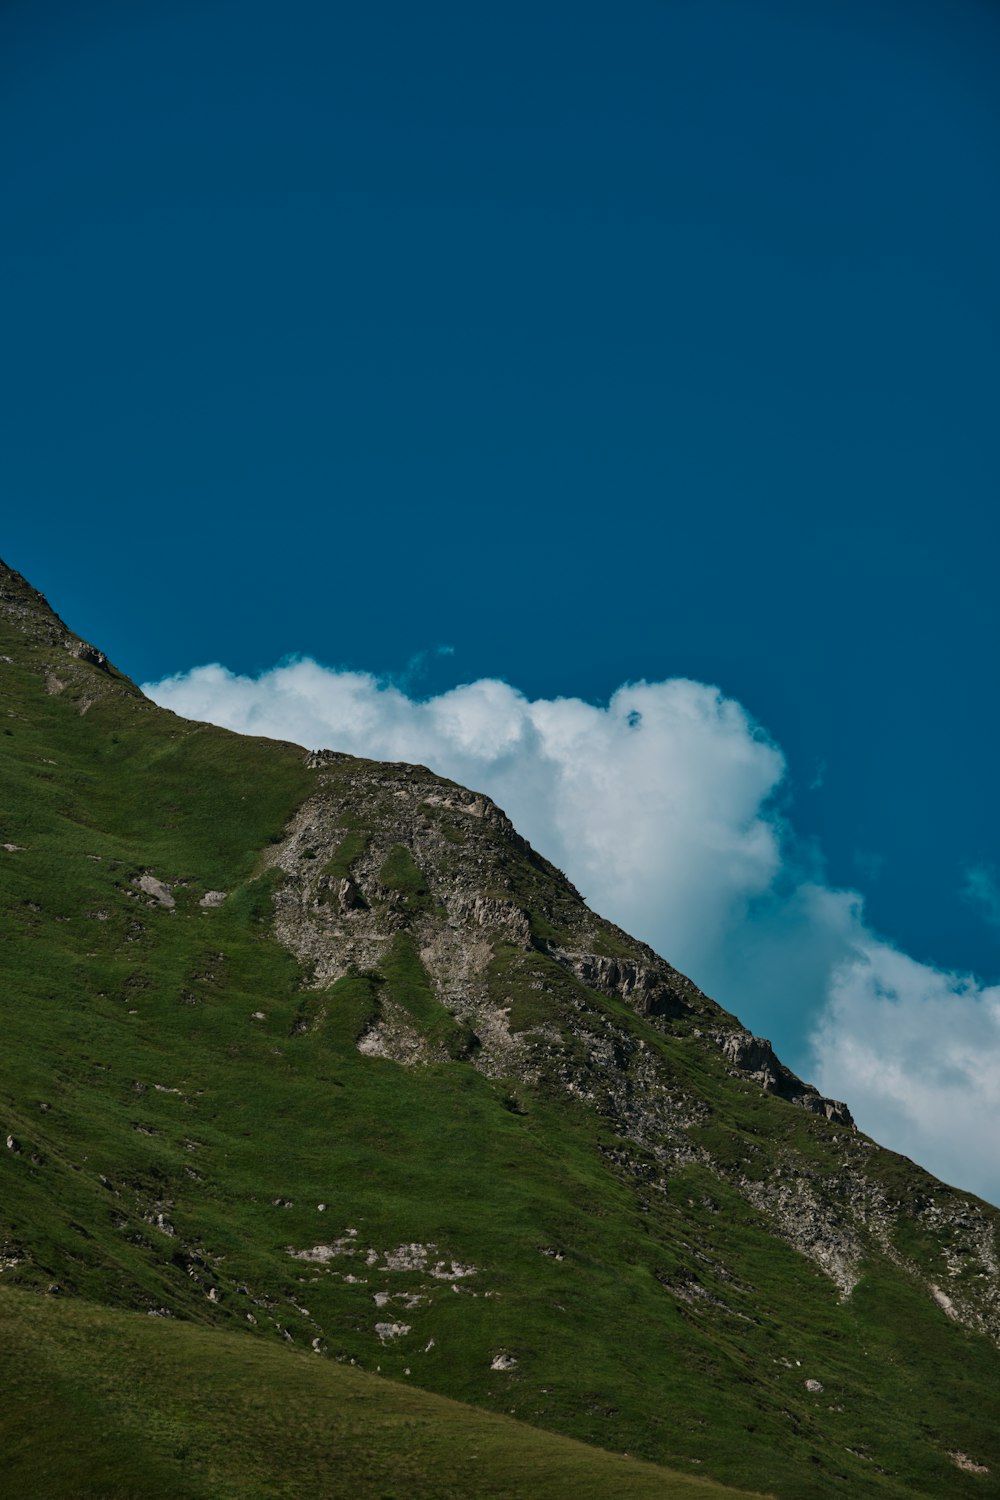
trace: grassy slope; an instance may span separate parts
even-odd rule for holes
[[[327,1360],[264,1342],[72,1302],[55,1302],[4,1289],[0,1294],[0,1373],[6,1398],[0,1407],[4,1494],[51,1500],[253,1500],[259,1497],[378,1497],[382,1500],[466,1500],[470,1495],[530,1500],[616,1496],[646,1500],[720,1500],[745,1494],[582,1444]]]
[[[0,1153],[4,1283],[39,1292],[51,1281],[93,1303],[168,1310],[176,1319],[115,1324],[135,1360],[179,1371],[195,1346],[210,1360],[218,1330],[238,1328],[247,1371],[289,1352],[260,1335],[323,1348],[425,1387],[589,1440],[680,1465],[695,1459],[723,1480],[788,1496],[994,1494],[993,1480],[955,1470],[946,1451],[963,1448],[1000,1471],[1000,1445],[983,1416],[997,1377],[996,1353],[983,1340],[949,1324],[916,1285],[876,1264],[847,1304],[811,1264],[777,1241],[745,1201],[699,1167],[676,1174],[666,1196],[643,1195],[606,1169],[601,1151],[615,1145],[594,1115],[554,1098],[494,1083],[458,1060],[412,1070],[358,1054],[354,1043],[381,986],[360,978],[323,997],[301,991],[294,961],[270,936],[272,875],[261,875],[261,854],[313,786],[298,749],[181,723],[127,694],[105,696],[81,716],[75,687],[50,697],[37,671],[54,653],[10,637],[0,746],[4,817],[0,840],[24,847],[0,854],[5,1065],[0,1093],[4,1122],[21,1149]],[[704,1068],[700,1048],[662,1035],[608,1001],[713,1102],[713,1149],[750,1150],[746,1142],[784,1132],[820,1160],[825,1123]],[[291,1260],[286,1252],[346,1233],[381,1251],[414,1240],[481,1268],[458,1287],[345,1259],[328,1268]],[[24,1376],[6,1412],[22,1436],[59,1360],[40,1343],[25,1354]],[[83,1312],[65,1346],[52,1423],[74,1379],[105,1344],[98,1312]],[[381,979],[416,1014],[435,1005],[404,947]],[[249,1427],[237,1416],[232,1430],[249,1446],[285,1409],[263,1380]],[[130,883],[145,868],[176,885],[173,911],[146,904]],[[220,1442],[180,1400],[170,1421],[183,1442]],[[433,1472],[454,1444],[425,1426],[416,1445]],[[377,1316],[409,1322],[414,1333],[381,1347],[373,1335]],[[695,1272],[712,1297],[686,1302],[669,1291]],[[295,1379],[317,1382],[332,1363],[308,1356]],[[424,893],[403,859],[396,876],[413,900]],[[516,1350],[516,1372],[492,1372],[494,1354]],[[40,1328],[72,1316],[37,1301]],[[296,1036],[296,1018],[320,1009],[324,1023]],[[232,893],[220,909],[199,907],[210,888]],[[125,1473],[133,1411],[116,1442]],[[242,1380],[234,1354],[218,1354],[230,1382]],[[165,1494],[175,1478],[169,1446],[163,1454]],[[740,1268],[735,1285],[713,1276],[720,1265]],[[806,1376],[823,1379],[822,1399],[805,1394]],[[384,1288],[395,1300],[377,1314],[371,1296]],[[429,1299],[411,1313],[401,1300],[411,1293]]]

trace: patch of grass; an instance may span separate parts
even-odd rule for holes
[[[409,850],[404,845],[395,844],[390,849],[379,871],[379,880],[386,889],[400,897],[403,905],[409,912],[427,911],[431,904],[430,891],[424,874],[420,869]]]
[[[339,1050],[351,1047],[378,1018],[379,1012],[378,992],[380,987],[380,976],[372,974],[346,975],[333,984],[326,993],[327,1023],[330,1039]]]
[[[369,838],[367,832],[360,830],[349,830],[323,869],[322,874],[337,882],[350,877],[354,863],[364,855],[368,846]]]
[[[398,932],[380,963],[380,971],[384,976],[391,996],[403,1008],[435,1050],[442,1049],[454,1060],[466,1060],[478,1046],[478,1040],[470,1027],[453,1016],[435,996],[413,939],[407,932]]]

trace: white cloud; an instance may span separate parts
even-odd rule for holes
[[[253,680],[210,665],[144,687],[150,697],[179,713],[236,729],[379,759],[414,761],[493,796],[535,846],[569,875],[595,909],[649,942],[756,1030],[764,1030],[829,1093],[848,1100],[862,1128],[953,1181],[1000,1200],[1000,1170],[974,1142],[989,1138],[1000,1106],[1000,992],[916,963],[868,931],[860,895],[828,888],[818,859],[798,844],[773,801],[786,776],[783,754],[740,705],[712,687],[684,679],[622,686],[604,707],[574,699],[530,700],[502,681],[480,680],[421,702],[369,674],[328,669],[306,659],[285,663]]]
[[[854,955],[835,968],[816,1038],[818,1069],[815,1081],[822,1090],[848,1095],[859,1123],[872,1135],[926,1165],[943,1178],[1000,1200],[1000,1178],[996,1158],[996,1122],[1000,1108],[1000,987],[983,987],[971,978],[935,970],[878,941],[858,925],[853,938]]]

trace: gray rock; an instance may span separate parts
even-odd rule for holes
[[[381,1342],[385,1343],[392,1339],[403,1337],[411,1331],[411,1325],[397,1322],[390,1323],[386,1322],[380,1322],[375,1324],[375,1331]]]
[[[147,872],[133,879],[132,884],[139,890],[149,896],[161,906],[165,908],[174,908],[176,903],[169,887],[150,873]]]

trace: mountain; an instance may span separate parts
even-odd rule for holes
[[[35,1496],[684,1495],[727,1486],[789,1498],[1000,1495],[998,1212],[858,1133],[844,1104],[823,1098],[663,958],[595,914],[489,799],[415,766],[372,762],[191,724],[155,706],[95,648],[75,637],[17,572],[0,565],[0,875],[3,1032],[0,1260],[6,1494]]]

